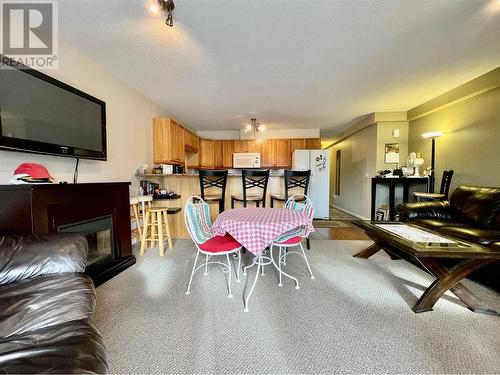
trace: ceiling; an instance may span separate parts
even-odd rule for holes
[[[238,129],[253,116],[272,128],[322,128],[328,133],[343,131],[355,118],[374,111],[397,111],[410,109],[469,80],[500,66],[500,0],[478,1],[438,1],[432,0],[410,1],[292,1],[214,1],[176,0],[173,29],[166,26],[162,16],[153,16],[148,9],[152,0],[87,1],[75,0],[59,2],[60,38],[76,47],[161,106],[180,121],[197,130],[220,129]]]

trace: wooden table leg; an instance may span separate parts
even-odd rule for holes
[[[375,243],[366,249],[354,255],[353,256],[353,257],[364,258],[366,259],[378,252],[378,251],[382,249],[382,247],[377,243]]]
[[[468,259],[459,263],[449,270],[444,267],[436,258],[418,258],[421,264],[432,274],[437,278],[426,290],[412,309],[416,313],[430,311],[439,298],[443,296],[446,291],[450,290],[473,311],[497,315],[497,313],[482,302],[469,290],[459,283],[465,277],[484,266],[495,261],[494,259]]]

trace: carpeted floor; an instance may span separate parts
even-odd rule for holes
[[[98,288],[98,304],[94,322],[103,334],[107,346],[110,372],[117,373],[497,373],[500,369],[500,318],[474,313],[468,310],[451,294],[440,300],[432,312],[416,314],[409,308],[431,281],[430,276],[401,260],[392,261],[381,252],[368,260],[353,258],[353,254],[369,245],[370,241],[312,241],[312,250],[307,253],[316,279],[311,281],[300,256],[289,257],[286,270],[300,278],[301,288],[296,291],[288,278],[281,288],[276,285],[276,273],[269,266],[258,282],[250,303],[250,312],[244,314],[242,297],[256,273],[254,267],[240,284],[233,283],[233,299],[227,299],[225,276],[216,266],[211,266],[207,277],[200,271],[195,277],[190,296],[184,294],[195,253],[190,240],[177,240],[174,249],[162,258],[151,252],[139,258],[137,264]],[[471,282],[466,284],[494,308],[500,311],[500,295]]]

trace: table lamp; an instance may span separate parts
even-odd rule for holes
[[[429,183],[428,192],[432,193],[434,192],[435,172],[435,140],[436,138],[441,136],[443,132],[437,131],[430,131],[432,132],[427,132],[422,134],[423,139],[424,138],[431,138],[432,142],[431,151],[431,163],[430,178]]]

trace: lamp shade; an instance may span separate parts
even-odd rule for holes
[[[429,132],[426,132],[422,134],[422,137],[425,138],[436,138],[441,136],[442,134],[442,132],[438,131],[433,131]]]

